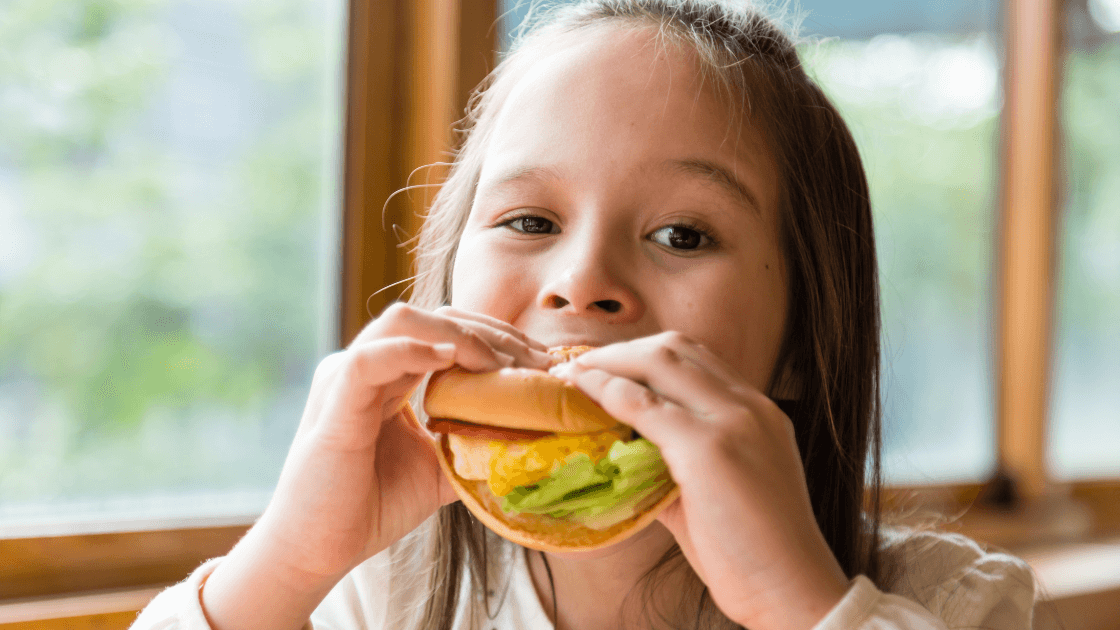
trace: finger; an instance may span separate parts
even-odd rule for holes
[[[487,315],[464,310],[449,306],[442,306],[434,312],[439,313],[445,313],[463,319],[468,319],[485,324],[503,331],[513,336],[528,346],[541,351],[547,351],[548,347],[542,343],[531,338],[518,328],[500,319]]]
[[[689,434],[693,433],[698,421],[688,410],[675,402],[659,395],[650,389],[627,378],[595,368],[586,368],[574,373],[569,381],[595,401],[610,415],[635,429],[665,452],[666,447],[689,442]]]
[[[381,387],[409,375],[420,377],[431,371],[447,368],[456,361],[460,352],[454,343],[440,342],[433,343],[405,336],[383,338],[351,348],[344,353],[339,377],[355,381],[362,387]]]
[[[395,539],[411,530],[435,511],[444,502],[443,491],[440,481],[443,475],[433,449],[424,441],[408,429],[401,414],[396,414],[384,427],[378,441],[375,462],[376,469],[375,473],[381,499],[376,514],[378,525],[384,537]]]
[[[701,365],[667,346],[654,346],[646,348],[640,346],[629,349],[620,349],[594,357],[586,362],[577,361],[570,365],[561,364],[550,372],[564,379],[589,369],[599,369],[624,378],[649,388],[654,394],[671,401],[703,418],[714,419],[723,416],[730,405],[741,406],[746,386],[741,383],[731,386]]]
[[[397,303],[387,308],[380,316],[359,333],[352,346],[370,343],[381,338],[397,336],[411,337],[431,343],[452,343],[456,346],[455,362],[470,371],[492,371],[512,365],[516,362],[515,358],[492,347],[483,337],[460,321],[405,304]]]
[[[433,458],[434,470],[437,477],[436,482],[436,493],[438,504],[442,506],[458,500],[458,497],[449,482],[438,463],[438,456],[437,451],[440,447],[439,442],[421,426],[420,422],[411,407],[406,405],[402,407],[400,411],[394,419],[403,424],[408,433],[421,445],[427,455]]]
[[[405,395],[417,387],[426,373],[447,368],[454,364],[456,348],[451,344],[432,344],[407,337],[391,337],[348,349],[336,361],[340,364],[321,390],[312,396],[305,416],[308,422],[304,432],[317,428],[316,435],[343,449],[359,449],[368,447],[375,440],[379,430],[377,422],[370,422],[371,417],[384,418],[388,416],[386,402],[399,406]],[[321,422],[321,418],[336,418],[330,423]]]
[[[706,345],[695,342],[689,344],[685,344],[683,349],[678,351],[707,369],[713,374],[729,385],[738,385],[746,382],[744,376],[727,360],[714,352]],[[694,351],[695,355],[689,353]]]
[[[424,427],[424,423],[420,420],[412,406],[409,404],[401,407],[399,414],[406,427],[413,433],[431,446],[436,445],[437,441],[436,437]]]
[[[659,334],[607,346],[591,351],[577,358],[575,362],[598,367],[605,367],[610,361],[610,365],[617,365],[621,362],[640,363],[653,360],[659,351],[665,348],[694,363],[714,376],[731,389],[743,387],[745,379],[731,364],[704,345],[681,333],[674,331],[667,331]]]
[[[497,350],[513,356],[516,360],[516,365],[539,369],[548,369],[553,363],[551,357],[547,352],[541,351],[527,345],[520,339],[505,331],[495,329],[486,324],[470,320],[459,320],[462,324],[476,333]]]
[[[355,363],[354,354],[362,349],[353,345],[350,349],[333,353],[323,358],[318,365],[314,373],[306,405],[294,439],[299,440],[319,422],[324,407],[331,398],[339,395],[339,382],[348,365]],[[419,378],[414,375],[410,377],[406,374],[401,377],[419,383]],[[443,366],[449,362],[439,358],[433,365]],[[442,353],[454,352],[454,347],[443,348]],[[378,352],[377,348],[367,348],[367,351]],[[438,354],[442,350],[432,348]]]
[[[438,497],[441,507],[455,502],[461,500],[458,496],[447,477],[440,469]]]
[[[416,441],[423,445],[424,452],[430,454],[436,464],[435,469],[440,481],[439,486],[440,505],[452,502],[458,499],[450,485],[446,483],[446,478],[438,464],[438,456],[437,452],[440,447],[439,441],[424,429],[410,406],[405,406],[394,417],[394,421],[399,422]]]
[[[699,560],[692,540],[684,510],[685,497],[681,496],[662,511],[656,518],[671,533],[686,559],[699,574],[703,567]],[[699,575],[703,581],[705,576]]]
[[[691,541],[688,535],[687,523],[684,518],[684,514],[682,504],[682,500],[680,496],[659,513],[656,519],[667,528],[674,537],[684,553],[687,557],[692,547]]]
[[[322,408],[325,399],[329,394],[337,374],[341,368],[343,361],[342,357],[344,352],[339,351],[331,354],[323,358],[316,367],[313,375],[307,402],[294,439],[297,441],[313,427],[319,415],[316,411]]]

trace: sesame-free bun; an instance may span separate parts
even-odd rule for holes
[[[456,367],[433,375],[426,389],[424,403],[426,413],[432,418],[449,419],[502,428],[577,434],[604,431],[619,423],[578,389],[546,371],[526,368],[504,368],[495,372],[473,373]]]
[[[471,373],[456,367],[433,375],[425,391],[424,408],[429,417],[456,420],[493,427],[574,434],[600,432],[616,426],[620,423],[579,390],[545,371],[523,368],[505,368],[495,372]],[[587,551],[615,544],[636,533],[651,523],[661,511],[677,498],[680,489],[670,481],[638,507],[634,516],[603,530],[596,530],[574,522],[542,515],[504,513],[501,508],[501,499],[493,494],[485,480],[465,479],[456,473],[447,435],[438,435],[437,455],[441,468],[459,498],[472,514],[498,535],[523,546],[548,552]],[[549,351],[556,363],[568,360],[591,348],[582,346],[553,348]]]

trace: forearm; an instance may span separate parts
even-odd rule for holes
[[[267,534],[267,526],[259,522],[216,568],[206,581],[200,593],[203,610],[212,630],[296,630],[304,626],[315,609],[342,576],[316,576],[296,571],[285,561],[284,553]]]

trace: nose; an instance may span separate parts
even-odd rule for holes
[[[583,241],[562,249],[550,264],[549,277],[541,288],[539,303],[543,309],[567,314],[597,317],[612,323],[629,323],[639,320],[643,316],[644,305],[629,283],[628,270],[632,270],[632,266],[626,264],[621,248],[604,238],[593,242]]]

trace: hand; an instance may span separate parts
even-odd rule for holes
[[[266,520],[271,517],[283,525],[279,529],[290,537],[288,544],[302,548],[298,566],[319,576],[343,573],[413,530],[441,505],[456,500],[440,470],[426,437],[406,422],[400,410],[427,373],[458,364],[471,371],[488,371],[517,363],[541,368],[551,365],[543,345],[532,341],[513,326],[490,317],[445,307],[431,312],[397,303],[368,325],[345,351],[327,357],[317,368],[307,405]]]
[[[297,620],[300,624],[323,597],[349,570],[410,532],[443,505],[457,499],[440,470],[429,436],[406,420],[401,410],[427,373],[457,364],[471,371],[487,371],[514,364],[545,369],[552,364],[544,348],[513,327],[494,318],[445,307],[432,312],[397,303],[368,325],[347,349],[323,359],[315,372],[308,401],[273,497],[262,518],[209,578],[202,594],[207,613],[214,627],[283,627]],[[266,611],[251,603],[253,597],[265,601]]]
[[[656,445],[681,491],[680,499],[659,515],[659,521],[670,530],[699,578],[706,584],[716,605],[731,619],[754,630],[810,629],[840,600],[849,583],[815,521],[792,424],[789,418],[769,399],[743,380],[730,365],[701,345],[679,333],[669,332],[593,350],[552,369],[599,403],[609,413],[631,426]]]

